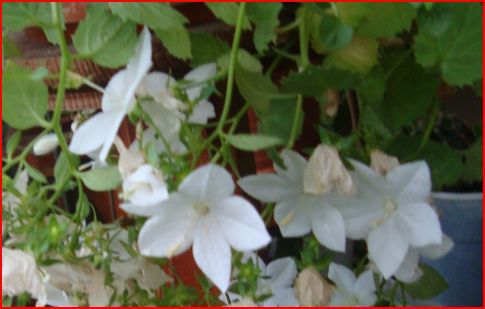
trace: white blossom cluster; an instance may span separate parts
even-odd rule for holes
[[[289,257],[275,260],[266,265],[258,256],[248,253],[267,247],[271,238],[259,213],[247,199],[235,193],[236,185],[231,174],[220,165],[208,164],[198,167],[183,179],[176,190],[170,192],[164,174],[145,160],[138,140],[128,147],[116,136],[121,122],[133,109],[138,100],[163,135],[158,138],[153,129],[146,129],[142,135],[142,143],[155,140],[159,152],[167,151],[168,145],[174,153],[184,153],[188,150],[179,137],[182,122],[205,123],[215,115],[212,103],[201,97],[203,82],[216,74],[216,64],[206,64],[196,68],[183,78],[197,85],[185,89],[188,103],[176,98],[173,92],[174,79],[163,72],[148,73],[151,67],[151,35],[145,27],[135,53],[125,69],[115,74],[103,92],[102,111],[77,127],[69,148],[75,154],[90,155],[102,165],[114,143],[119,153],[118,167],[123,178],[122,188],[123,208],[129,214],[148,218],[139,233],[135,248],[141,255],[131,257],[121,245],[114,249],[117,257],[110,266],[115,278],[112,286],[104,286],[104,273],[88,265],[57,264],[38,268],[32,255],[16,249],[2,248],[2,295],[17,295],[26,291],[37,299],[39,305],[67,306],[80,304],[79,295],[84,295],[89,305],[106,305],[115,290],[129,289],[133,283],[151,292],[170,279],[159,267],[149,262],[147,257],[175,257],[191,248],[197,266],[223,294],[227,292],[232,303],[268,306],[323,305],[340,306],[370,306],[376,303],[375,273],[386,279],[393,277],[407,283],[417,281],[422,274],[418,265],[420,255],[435,258],[441,257],[451,249],[453,242],[442,232],[437,214],[429,202],[431,187],[430,170],[424,161],[402,164],[380,152],[373,152],[370,167],[360,162],[349,160],[353,170],[347,170],[336,149],[326,145],[319,145],[308,160],[293,150],[285,149],[280,153],[285,168],[274,164],[275,172],[242,177],[237,183],[245,193],[264,203],[275,203],[274,218],[284,238],[299,237],[312,233],[323,246],[333,251],[345,252],[347,240],[366,240],[370,264],[359,276],[343,266],[331,262],[328,273],[330,283],[317,272],[306,269],[298,273],[295,262]],[[260,268],[262,276],[258,283],[257,295],[270,294],[269,298],[257,303],[228,291],[235,279],[232,258],[234,251],[245,252],[245,259],[252,259]],[[18,203],[18,198],[5,193],[2,203],[12,209]],[[17,187],[19,192],[25,191],[26,177],[20,176]],[[126,231],[122,230],[117,237],[127,240]]]

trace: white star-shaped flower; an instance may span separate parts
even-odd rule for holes
[[[366,239],[370,259],[375,263],[380,273],[387,279],[396,272],[403,261],[410,247],[422,247],[434,244],[440,244],[442,240],[442,232],[437,214],[427,202],[431,189],[431,182],[429,169],[425,161],[420,161],[401,165],[391,170],[385,175],[381,175],[363,164],[356,161],[352,161],[355,171],[352,175],[359,192],[358,196],[332,201],[339,204],[344,218],[347,236],[352,239]]]
[[[328,277],[336,284],[336,288],[333,293],[331,299],[330,306],[370,306],[374,305],[377,299],[375,292],[376,290],[372,270],[367,270],[360,274],[357,279],[353,272],[344,266],[333,263],[331,263],[329,267]]]
[[[201,84],[196,86],[190,87],[186,89],[186,93],[190,101],[195,102],[196,103],[188,120],[188,122],[198,124],[207,124],[208,119],[215,117],[215,112],[213,104],[204,98],[200,98],[202,91],[206,85]],[[216,74],[217,69],[215,63],[209,63],[197,67],[185,75],[183,79],[191,82],[192,83],[200,83],[214,77]]]
[[[104,162],[113,143],[123,119],[132,109],[135,103],[135,92],[152,65],[151,56],[152,52],[151,47],[151,36],[146,26],[142,32],[134,55],[128,63],[126,69],[117,72],[112,78],[105,89],[102,100],[102,111],[91,118],[81,125],[74,133],[69,149],[76,154],[81,155],[90,153],[100,149],[99,158],[101,162]]]
[[[298,273],[296,265],[293,259],[289,257],[281,258],[271,261],[267,266],[260,257],[253,253],[246,253],[243,257],[242,261],[247,262],[250,258],[256,266],[257,265],[260,270],[260,278],[258,278],[256,296],[271,295],[257,305],[264,306],[269,306],[273,307],[278,306],[298,306],[298,302],[296,298],[293,283]],[[227,293],[231,301],[231,305],[243,299],[241,295],[230,292]],[[227,304],[227,299],[225,294],[221,294],[219,297],[220,300]],[[233,273],[233,277],[237,276]]]
[[[287,169],[285,170],[275,165],[276,174],[263,174],[244,177],[238,183],[244,191],[255,198],[268,203],[277,203],[274,210],[274,217],[284,237],[300,237],[312,231],[321,244],[335,251],[345,251],[345,230],[342,215],[326,198],[328,194],[320,195],[305,192],[304,183],[304,171],[307,166],[307,161],[296,152],[289,150],[283,150],[281,156]]]
[[[224,293],[227,289],[230,281],[231,265],[231,247],[239,251],[255,250],[263,247],[270,242],[270,237],[256,209],[246,200],[238,196],[233,195],[235,188],[231,175],[220,166],[209,164],[197,169],[188,175],[179,186],[178,192],[171,194],[168,200],[162,203],[157,214],[146,221],[139,234],[138,243],[140,251],[145,256],[170,257],[184,252],[193,245],[193,252],[196,263],[205,275]]]

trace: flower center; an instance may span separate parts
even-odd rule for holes
[[[385,212],[385,215],[388,216],[395,212],[397,208],[397,203],[392,199],[388,199],[383,203],[383,207]]]
[[[198,202],[194,204],[193,205],[193,206],[195,210],[199,215],[204,216],[202,215],[207,215],[209,212],[209,205],[205,202]]]
[[[372,228],[376,228],[389,219],[394,213],[397,209],[397,203],[392,199],[387,199],[382,205],[382,207],[384,211],[384,215],[378,219],[373,222],[372,223]]]

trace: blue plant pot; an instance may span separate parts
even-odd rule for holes
[[[439,213],[442,229],[446,234],[452,238],[455,244],[454,248],[443,258],[436,260],[424,259],[425,262],[437,270],[446,279],[450,289],[433,299],[433,303],[443,306],[482,306],[482,193],[463,194],[449,193],[434,193],[433,198]]]

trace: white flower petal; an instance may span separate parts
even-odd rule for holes
[[[201,65],[195,68],[191,71],[185,75],[183,79],[195,83],[202,82],[209,79],[214,77],[216,74],[217,68],[215,63],[209,63],[207,64]],[[197,86],[188,88],[186,91],[188,98],[192,101],[198,99],[205,85],[199,85]]]
[[[99,159],[101,162],[105,162],[108,155],[110,149],[115,139],[120,126],[126,114],[120,113],[115,115],[116,116],[110,126],[106,128],[103,129],[107,131],[107,135],[100,152],[99,155]]]
[[[175,79],[168,75],[162,72],[156,72],[148,73],[142,80],[137,90],[136,89],[136,94],[140,96],[149,96],[153,97],[156,101],[161,102],[165,96],[169,96],[169,87],[175,85],[176,83]]]
[[[212,164],[207,164],[190,173],[182,182],[179,187],[179,192],[197,201],[217,202],[232,195],[234,193],[235,187],[232,177],[226,170],[219,166]]]
[[[124,102],[128,85],[127,82],[128,77],[127,76],[127,70],[123,69],[114,74],[108,83],[103,94],[102,99],[102,111],[107,112],[120,111],[125,110]],[[130,102],[126,103],[128,107],[135,102],[135,98],[132,94]]]
[[[294,190],[294,186],[281,176],[274,174],[260,174],[258,175],[247,176],[242,178],[238,181],[239,186],[247,193],[253,197],[263,202],[279,202],[288,199],[297,194]]]
[[[231,250],[229,245],[223,235],[218,230],[217,223],[207,217],[204,221],[199,223],[194,233],[194,237],[193,252],[196,263],[202,271],[215,285],[222,293],[226,292],[229,285],[231,269]]]
[[[417,161],[398,166],[392,170],[387,174],[387,178],[394,186],[397,196],[397,203],[421,202],[427,199],[431,192],[431,178],[429,168],[425,161]]]
[[[350,159],[349,160],[355,170],[351,174],[353,180],[358,190],[360,195],[366,197],[371,197],[377,194],[381,195],[385,193],[389,187],[385,177],[372,170],[371,168],[361,162]]]
[[[400,232],[396,226],[392,219],[383,223],[378,227],[370,232],[367,241],[368,250],[370,259],[375,262],[378,269],[386,280],[395,273],[404,259],[408,249],[408,244],[402,237]]]
[[[311,210],[303,198],[297,199],[290,199],[277,203],[274,210],[274,218],[278,225],[284,237],[299,237],[308,234],[311,230]]]
[[[367,294],[362,294],[358,296],[359,304],[357,305],[367,307],[373,306],[376,303],[377,299],[377,297],[375,293],[371,293]]]
[[[396,222],[401,232],[402,237],[407,240],[411,246],[421,247],[433,244],[441,244],[442,234],[439,219],[435,211],[427,203],[408,203],[410,204],[399,205],[396,215]]]
[[[358,296],[359,299],[364,298],[365,298],[366,295],[373,294],[376,290],[374,279],[374,275],[372,271],[373,270],[367,270],[362,273],[361,273],[357,279],[354,284],[353,290],[354,294]],[[369,304],[369,306],[371,305],[373,304]]]
[[[46,301],[46,293],[44,283],[42,279],[42,275],[38,269],[35,260],[33,256],[20,250],[2,247],[2,295],[14,296],[18,296],[27,291],[30,295],[38,300],[38,305],[43,306]]]
[[[123,106],[128,109],[129,100],[135,95],[135,92],[152,65],[151,56],[152,58],[151,36],[149,31],[147,27],[144,27],[140,35],[138,43],[136,47],[134,56],[129,61],[126,68],[125,87],[127,87],[125,91],[126,95]]]
[[[281,169],[278,165],[274,164],[274,168],[278,175],[279,175],[298,186],[297,189],[303,191],[303,174],[307,163],[306,159],[296,152],[292,150],[284,149],[280,154],[286,168],[287,169]]]
[[[401,281],[407,283],[412,283],[417,281],[422,276],[422,272],[419,268],[418,261],[419,263],[419,254],[416,248],[409,248],[408,252],[404,260],[401,264],[398,269],[394,274],[395,277]]]
[[[140,231],[138,238],[138,245],[141,253],[146,256],[165,257],[171,257],[184,252],[191,246],[194,226],[194,218],[190,216],[187,205],[177,203],[176,207],[172,207],[169,200],[161,206],[161,209],[158,215],[147,220]]]
[[[233,196],[219,202],[213,211],[220,225],[222,235],[223,235],[228,243],[234,248],[239,251],[257,250],[269,243],[271,239],[259,214],[253,206],[249,202],[242,198],[237,196]]]
[[[265,306],[274,307],[278,306],[279,307],[297,307],[299,306],[298,302],[296,298],[294,289],[290,287],[286,287],[288,288],[277,289],[272,291],[273,295],[269,298],[264,301],[262,305]]]
[[[208,120],[209,119],[215,117],[215,111],[214,107],[212,103],[206,100],[200,100],[194,107],[190,116],[188,120],[189,123],[197,124],[201,124],[202,125],[207,124]]]
[[[454,243],[452,239],[446,235],[442,233],[442,239],[441,244],[433,245],[429,245],[418,249],[420,254],[428,258],[433,259],[437,259],[442,257],[449,253],[453,248],[454,247]]]
[[[142,206],[133,204],[131,203],[120,203],[120,208],[126,212],[126,213],[140,216],[144,216],[148,217],[156,215],[160,212],[160,207],[164,207],[159,204],[147,205]]]
[[[348,198],[332,199],[331,203],[337,205],[343,217],[346,231],[346,236],[351,239],[362,239],[366,238],[372,227],[372,223],[383,215],[378,203],[379,202],[369,204],[367,200],[357,197],[353,198]]]
[[[163,179],[151,165],[145,164],[139,167],[136,171],[124,180],[122,186],[125,193],[128,197],[128,199],[131,203],[141,207],[154,205],[168,199],[168,192],[167,187]]]
[[[72,307],[74,306],[65,292],[50,284],[45,284],[45,288],[47,297],[46,304],[50,306],[59,307]]]
[[[344,222],[341,213],[334,207],[328,204],[323,204],[322,202],[314,204],[311,218],[312,222],[312,229],[315,236],[321,244],[334,251],[345,252],[345,231]]]
[[[291,287],[298,273],[296,265],[293,259],[288,257],[277,259],[269,263],[266,270],[266,274],[272,277],[269,279],[272,289],[275,290],[282,288]]]
[[[120,114],[114,112],[108,113],[100,112],[89,119],[80,126],[73,135],[69,148],[71,152],[80,155],[84,155],[99,149],[107,140],[110,133],[114,129],[118,130],[118,125],[115,129],[113,126]]]
[[[344,266],[335,263],[331,263],[329,267],[328,276],[333,282],[337,285],[338,289],[344,291],[349,294],[352,294],[354,289],[354,284],[356,280],[355,274],[350,270]]]

